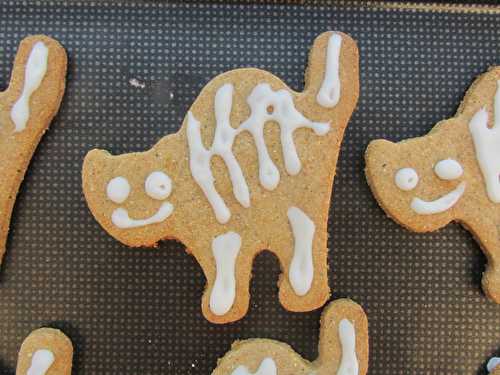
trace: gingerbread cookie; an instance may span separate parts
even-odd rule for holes
[[[348,299],[340,299],[329,304],[325,309],[322,315],[321,321],[318,359],[312,362],[305,360],[286,344],[272,340],[262,339],[253,339],[235,342],[230,350],[219,362],[212,375],[329,375],[365,375],[368,368],[368,323],[367,318],[361,306]]]
[[[488,265],[482,281],[484,291],[495,303],[500,303],[500,67],[494,67],[480,77],[472,84],[454,117],[440,122],[425,136],[396,143],[384,140],[371,141],[366,152],[366,174],[368,182],[377,200],[386,213],[401,225],[413,231],[420,232],[434,231],[453,221],[459,222],[470,231],[479,242],[488,259]]]
[[[0,173],[2,182],[0,186],[0,264],[4,255],[12,209],[15,202],[16,196],[32,156],[40,140],[59,108],[65,88],[65,81],[67,62],[66,52],[58,42],[44,35],[26,37],[20,44],[14,63],[10,84],[6,91],[0,93]]]
[[[249,303],[249,285],[254,257],[267,248],[276,255],[286,276],[279,277],[280,301],[290,311],[310,311],[323,305],[329,296],[327,269],[327,221],[335,168],[344,131],[358,98],[358,50],[355,42],[346,34],[328,31],[317,38],[310,52],[304,92],[298,93],[293,91],[274,75],[258,69],[238,69],[221,74],[208,83],[189,110],[178,133],[164,137],[150,151],[114,156],[103,150],[93,150],[87,154],[83,167],[83,190],[91,212],[104,229],[119,241],[130,246],[154,246],[159,240],[174,239],[181,241],[201,265],[207,280],[207,287],[202,299],[202,310],[207,319],[216,323],[235,321],[246,314]]]
[[[73,347],[71,341],[59,330],[48,328],[41,328],[31,333],[25,340],[22,345],[19,354],[16,375],[70,375],[72,367]]]

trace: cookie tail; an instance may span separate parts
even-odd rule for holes
[[[325,309],[322,315],[320,332],[319,353],[319,357],[315,364],[318,370],[315,372],[319,375],[334,374],[349,374],[354,373],[360,375],[365,375],[368,368],[368,354],[369,350],[368,335],[368,321],[365,313],[361,306],[349,299],[339,299],[329,304]]]
[[[0,192],[0,264],[4,253],[11,213],[18,190],[33,153],[41,137],[48,127],[52,119],[58,110],[64,93],[67,59],[65,50],[56,40],[43,35],[28,36],[20,43],[14,63],[10,83],[8,89],[0,94],[0,171],[2,175],[2,188]]]
[[[22,345],[19,353],[16,374],[21,375],[33,373],[43,373],[47,375],[71,375],[73,352],[73,347],[71,342],[68,337],[58,330],[49,328],[41,328],[31,333],[25,340]]]
[[[355,107],[359,94],[359,52],[356,42],[347,34],[335,31],[329,31],[318,36],[315,40],[309,54],[309,61],[305,76],[305,87],[303,95],[308,106],[313,106],[318,109],[315,114],[321,114],[324,118],[315,118],[316,121],[330,121],[334,119],[339,126],[346,126],[348,119]]]

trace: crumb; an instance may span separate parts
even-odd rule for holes
[[[134,87],[143,89],[147,86],[146,85],[144,82],[140,82],[138,79],[134,78],[133,78],[129,80],[129,84],[133,86]]]

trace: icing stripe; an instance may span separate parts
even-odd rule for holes
[[[38,350],[33,354],[30,368],[27,371],[26,375],[45,375],[47,371],[52,365],[55,359],[54,355],[51,351],[44,349],[40,349],[42,350]]]
[[[277,369],[277,367],[273,359],[269,357],[266,357],[261,363],[257,371],[256,372],[252,374],[248,369],[248,368],[242,365],[232,372],[231,375],[276,375],[278,374]]]
[[[347,319],[342,319],[339,324],[339,335],[342,351],[342,355],[340,365],[336,375],[358,375],[359,371],[359,365],[356,353],[356,337],[354,325]]]
[[[15,132],[19,132],[24,130],[29,119],[30,114],[29,101],[32,93],[38,89],[47,71],[48,59],[48,49],[43,42],[37,42],[32,49],[25,67],[24,87],[20,97],[13,106],[10,113],[12,121],[15,125]]]
[[[322,107],[331,108],[337,105],[340,99],[341,85],[339,74],[340,57],[340,53],[342,38],[339,34],[333,33],[329,39],[326,56],[325,71],[323,83],[317,95],[317,101]]]
[[[312,246],[315,230],[315,225],[307,215],[303,211],[296,207],[291,207],[288,211],[288,216],[294,237],[294,253],[289,270],[289,277],[290,283],[296,294],[300,296],[307,294],[311,287],[314,276],[314,269],[312,253]]]
[[[264,83],[256,85],[247,99],[251,112],[249,118],[242,123],[235,130],[230,123],[230,115],[232,106],[233,86],[229,84],[225,84],[218,89],[215,98],[216,129],[212,146],[208,151],[203,144],[200,129],[200,124],[191,112],[188,112],[187,123],[187,137],[190,154],[190,167],[193,178],[201,188],[210,204],[218,221],[223,224],[227,223],[231,216],[230,210],[215,188],[213,175],[211,171],[210,161],[213,155],[219,155],[224,161],[229,172],[235,198],[244,207],[250,207],[250,193],[244,176],[240,166],[232,151],[232,147],[237,134],[247,130],[253,137],[257,151],[259,163],[259,179],[262,186],[269,191],[276,188],[280,180],[279,171],[269,155],[264,137],[264,127],[267,122],[274,121],[280,125],[280,135],[285,168],[288,174],[295,175],[301,171],[301,163],[297,153],[292,133],[297,129],[303,127],[312,129],[316,134],[321,136],[326,134],[330,128],[329,123],[317,123],[306,118],[295,108],[292,95],[286,90],[273,91],[269,84]]]
[[[241,245],[241,239],[240,235],[234,232],[230,232],[217,236],[212,243],[212,250],[216,265],[216,277],[210,297],[210,310],[215,314],[220,316],[226,314],[231,308],[234,302],[236,293],[236,282],[235,269],[236,261]]]
[[[497,83],[497,88],[494,100],[494,124],[492,128],[488,128],[488,114],[487,109],[483,108],[476,112],[469,123],[469,130],[473,139],[477,160],[485,182],[488,196],[491,201],[495,203],[500,203],[500,111],[500,79]]]

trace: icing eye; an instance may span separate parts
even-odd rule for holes
[[[108,185],[106,190],[108,198],[112,201],[119,204],[124,202],[128,198],[130,191],[130,185],[127,179],[123,177],[119,176],[120,177],[116,177],[109,181]]]
[[[145,188],[146,192],[150,197],[154,199],[161,200],[166,199],[170,195],[172,188],[172,184],[171,180],[168,175],[160,171],[155,171],[150,174],[147,178],[145,182]]]
[[[462,166],[456,160],[452,159],[445,159],[438,162],[434,167],[434,171],[439,178],[445,180],[453,180],[458,178],[462,176],[463,172]]]
[[[419,179],[417,172],[412,168],[402,168],[396,172],[395,177],[395,183],[400,190],[407,191],[414,189],[417,186]]]

